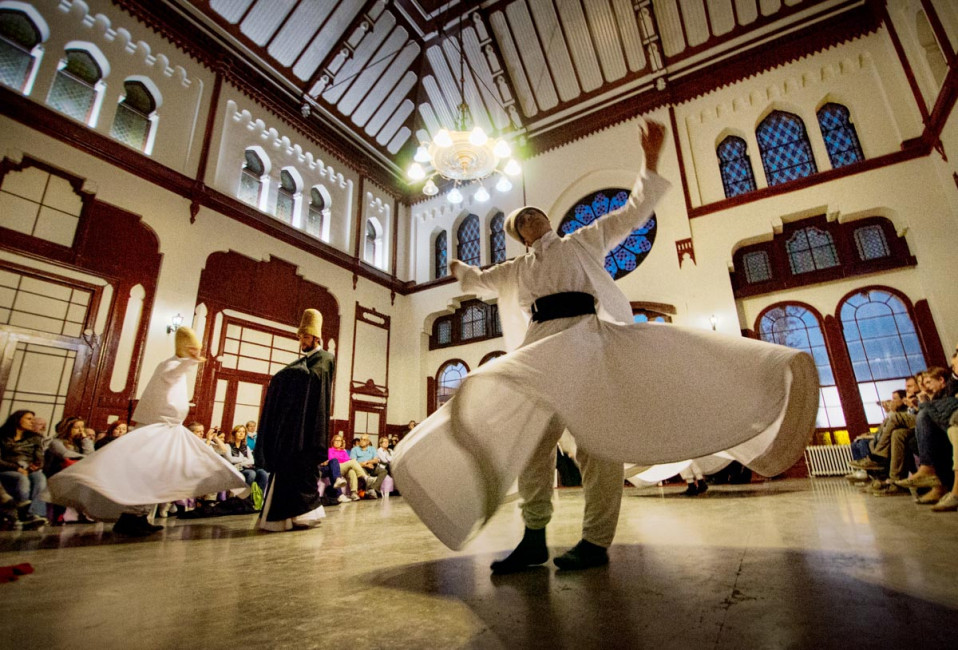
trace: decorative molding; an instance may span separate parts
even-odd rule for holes
[[[680,269],[681,269],[686,255],[688,256],[693,265],[697,265],[695,255],[694,245],[692,238],[687,238],[675,241],[676,250]]]

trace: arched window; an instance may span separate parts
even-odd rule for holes
[[[854,294],[844,300],[839,309],[845,341],[858,384],[868,423],[877,424],[883,420],[883,411],[879,404],[880,400],[887,399],[892,391],[903,387],[905,378],[926,369],[927,365],[910,312],[902,300],[890,291],[881,289],[867,289]]]
[[[504,230],[504,214],[500,212],[492,217],[490,224],[490,240],[491,262],[495,264],[506,261],[506,236]]]
[[[324,233],[325,218],[328,211],[326,201],[319,189],[315,187],[310,190],[310,202],[306,218],[304,230],[309,234],[318,238],[323,239]]]
[[[816,315],[803,306],[796,304],[781,304],[768,309],[761,318],[758,329],[760,338],[765,341],[805,351],[814,359],[818,371],[820,387],[819,411],[816,426],[820,428],[845,426],[845,419],[827,349],[819,321]]]
[[[266,163],[257,151],[251,148],[245,151],[244,165],[242,169],[238,194],[239,199],[259,209],[261,202],[261,196],[264,183],[263,178],[267,172]]]
[[[447,276],[447,236],[445,231],[442,231],[436,235],[434,242],[434,278],[441,278]]]
[[[719,166],[726,198],[731,198],[755,190],[756,185],[750,159],[747,153],[747,145],[744,139],[729,135],[717,147],[716,152],[719,159]]]
[[[621,243],[606,255],[604,267],[615,280],[625,276],[639,266],[651,250],[654,243],[657,227],[657,219],[654,213],[644,226],[636,229]],[[597,219],[625,205],[629,199],[630,191],[625,189],[607,188],[584,197],[575,206],[568,211],[560,223],[558,230],[561,235],[568,235],[582,227],[591,224]]]
[[[845,106],[835,103],[826,103],[817,113],[819,124],[832,167],[839,168],[852,163],[863,161],[864,157],[854,125],[851,123],[849,110]]]
[[[878,225],[870,225],[854,229],[854,237],[859,257],[862,261],[884,258],[890,256],[890,250],[882,227]]]
[[[772,186],[815,174],[817,170],[803,120],[796,115],[781,111],[774,111],[759,124],[756,133],[768,185]]]
[[[469,214],[461,223],[457,232],[457,258],[468,265],[481,266],[480,239],[480,224],[479,217],[474,214]]]
[[[275,215],[280,221],[292,225],[295,213],[295,200],[296,196],[299,192],[295,178],[286,168],[280,171],[280,183],[277,193]]]
[[[766,281],[772,279],[772,271],[767,251],[753,251],[744,254],[742,257],[747,282],[751,284]]]
[[[810,226],[796,231],[786,242],[786,248],[792,273],[796,275],[813,271],[837,266],[839,262],[836,249],[831,234],[814,226]]]
[[[506,355],[506,352],[502,351],[494,351],[485,355],[479,362],[479,367],[493,360]]]
[[[475,305],[471,305],[464,310],[461,316],[460,325],[460,332],[461,340],[465,341],[476,338],[487,336],[486,325],[486,312],[483,306]]]
[[[916,14],[915,23],[918,42],[924,53],[925,59],[932,76],[938,86],[942,85],[947,74],[948,64],[924,10],[919,10]]]
[[[469,371],[467,367],[462,361],[450,361],[441,366],[437,374],[437,406],[441,406],[450,399],[459,387],[462,381]]]
[[[384,265],[383,229],[378,219],[374,217],[367,217],[363,248],[363,259],[368,263],[381,269]]]
[[[83,47],[66,48],[46,103],[53,108],[90,126],[95,126],[105,85],[102,80],[110,72],[106,60],[94,46],[82,43]]]
[[[125,96],[118,105],[111,130],[111,135],[118,140],[148,154],[152,151],[153,137],[152,131],[156,118],[155,112],[159,104],[158,92],[147,87],[146,82],[134,79],[129,79],[124,82]]]
[[[43,51],[41,43],[49,37],[48,27],[36,10],[26,5],[3,2],[0,6],[0,82],[26,95],[30,93]]]

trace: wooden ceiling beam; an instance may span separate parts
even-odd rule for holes
[[[365,39],[373,30],[374,22],[369,15],[370,10],[380,0],[366,0],[364,6],[354,17],[344,31],[342,36],[332,48],[303,87],[304,94],[311,94],[312,89],[323,76],[328,76],[330,84],[334,81],[335,74],[328,68],[345,49],[349,54],[347,58],[351,58],[359,42],[354,46],[349,45],[349,40],[357,29],[365,22],[369,22],[369,26],[360,40]],[[317,101],[325,87],[315,97]]]

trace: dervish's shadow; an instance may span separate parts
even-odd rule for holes
[[[741,548],[712,547],[613,545],[610,566],[579,572],[558,572],[552,564],[509,576],[491,576],[488,566],[494,555],[466,555],[363,574],[363,581],[423,596],[462,601],[478,619],[479,629],[468,647],[507,647],[616,648],[761,647],[832,648],[861,646],[862,639],[881,640],[883,647],[908,646],[921,638],[922,648],[951,648],[958,631],[958,589],[952,596],[955,608],[905,593],[883,583],[881,572],[875,573],[872,567],[908,563],[893,555],[878,558],[869,554],[802,551],[776,548],[752,549],[743,565]],[[921,576],[912,576],[908,584],[921,581]],[[847,606],[835,608],[836,597]],[[553,556],[565,549],[552,548]]]

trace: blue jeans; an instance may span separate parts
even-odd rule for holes
[[[241,468],[239,470],[244,477],[247,485],[250,486],[255,482],[262,490],[265,495],[265,493],[269,478],[269,474],[265,470],[258,468]]]
[[[46,516],[46,503],[40,499],[39,495],[46,489],[47,483],[46,477],[43,472],[38,470],[25,475],[16,471],[6,471],[0,472],[0,480],[5,488],[17,502],[32,501],[30,512],[39,516]]]
[[[341,477],[341,471],[339,462],[337,459],[331,458],[326,465],[320,465],[320,476],[323,478],[329,478],[332,485]],[[337,488],[330,488],[335,495],[338,496],[342,493],[342,490]]]
[[[870,452],[869,441],[870,440],[859,437],[852,441],[851,446],[851,451],[853,460],[860,460],[868,457]]]
[[[954,484],[954,475],[952,446],[946,432],[940,428],[926,410],[921,410],[916,417],[916,436],[918,445],[920,464],[933,466],[940,481],[947,489]]]

